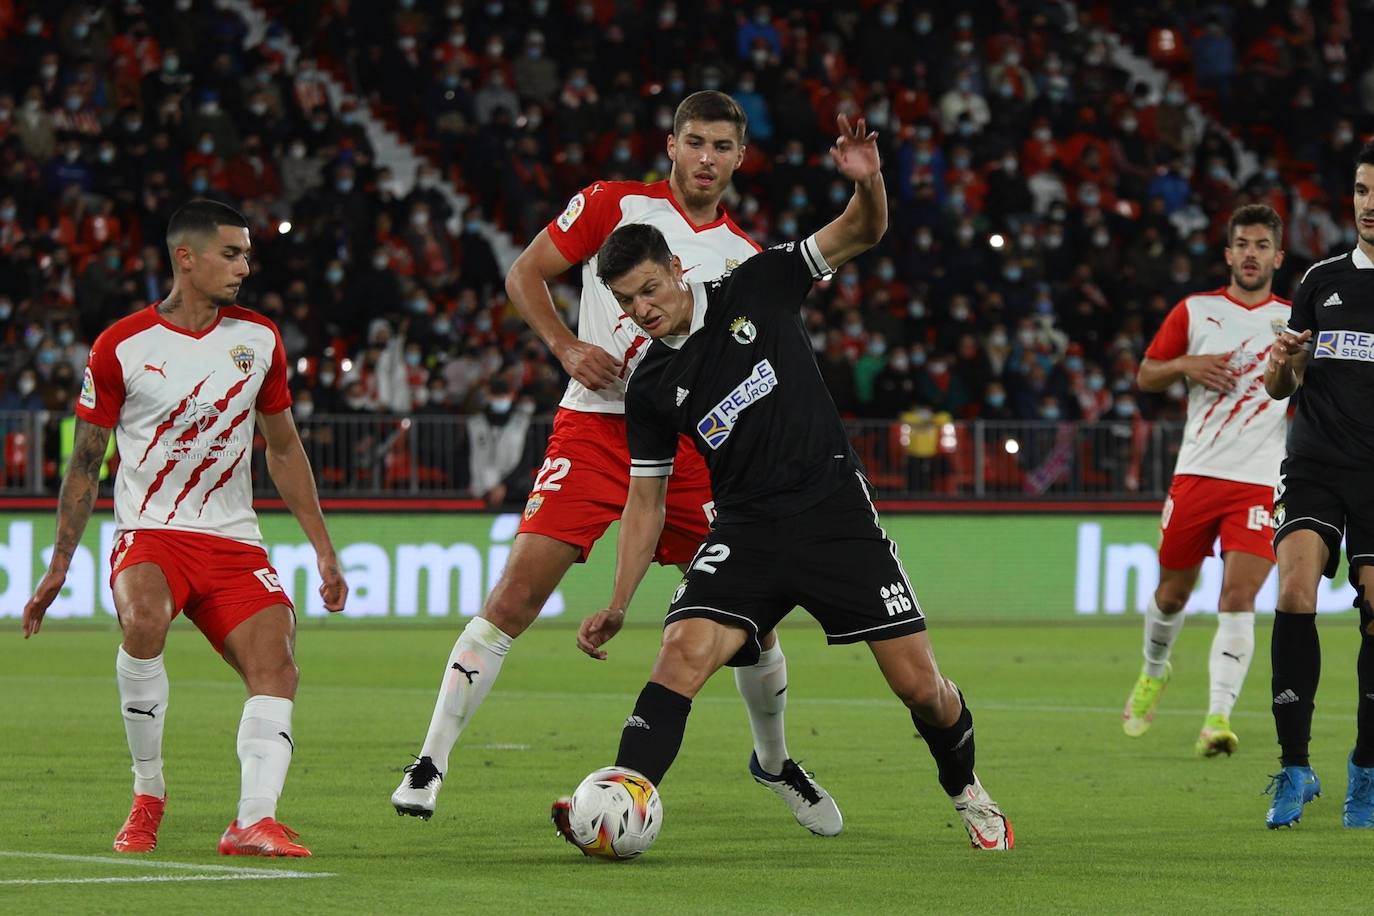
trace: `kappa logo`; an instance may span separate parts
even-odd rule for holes
[[[748,317],[737,317],[731,323],[729,327],[731,335],[736,342],[745,345],[753,343],[757,337],[757,328]]]
[[[1323,307],[1330,307],[1343,305],[1343,302],[1338,292],[1333,292],[1323,303]]]
[[[254,364],[255,354],[254,350],[244,345],[238,345],[230,349],[229,354],[235,366],[246,375],[250,373]]]
[[[689,395],[689,390],[680,386],[676,388],[675,403],[678,407],[682,406]]]
[[[903,583],[898,582],[889,586],[885,586],[880,589],[880,594],[890,617],[912,610],[913,604]]]

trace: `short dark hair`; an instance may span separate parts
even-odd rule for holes
[[[1370,139],[1361,149],[1356,158],[1355,165],[1357,169],[1361,165],[1374,165],[1374,139]]]
[[[673,132],[675,136],[682,132],[689,121],[701,123],[727,121],[735,125],[739,144],[744,145],[747,128],[747,117],[739,104],[728,94],[714,90],[701,90],[686,97],[678,106],[674,115]]]
[[[185,203],[173,213],[169,221],[166,238],[169,252],[174,258],[175,246],[186,241],[189,236],[201,236],[214,234],[221,225],[248,229],[249,224],[242,214],[227,205],[213,200],[198,198]]]
[[[619,279],[646,260],[668,267],[672,262],[672,253],[661,231],[652,225],[639,223],[632,223],[620,227],[610,234],[597,253],[597,277],[608,288],[611,282]]]
[[[1237,228],[1244,226],[1263,225],[1271,230],[1276,248],[1282,248],[1283,232],[1282,217],[1271,207],[1264,204],[1250,204],[1238,208],[1233,212],[1228,222],[1227,229],[1226,247],[1230,247],[1234,239]]]

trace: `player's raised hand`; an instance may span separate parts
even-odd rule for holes
[[[321,578],[319,591],[328,612],[338,612],[344,608],[349,590],[340,568],[336,555],[331,553],[317,557],[317,565]]]
[[[605,350],[589,342],[578,340],[564,349],[559,355],[560,363],[567,374],[590,390],[598,391],[610,386],[619,378],[620,363]]]
[[[1230,354],[1204,354],[1183,357],[1181,361],[1184,375],[1212,391],[1223,393],[1230,393],[1236,387],[1236,378],[1230,367]]]
[[[1282,369],[1288,365],[1291,357],[1305,350],[1313,332],[1309,329],[1295,335],[1287,329],[1280,333],[1270,349],[1269,358],[1270,363],[1277,369]]]
[[[606,660],[607,654],[601,647],[619,632],[624,622],[625,610],[608,608],[586,617],[579,627],[577,638],[578,648],[591,657],[600,660]]]
[[[25,639],[39,632],[47,610],[60,592],[65,582],[65,572],[60,572],[50,569],[40,581],[34,594],[24,607],[22,618],[23,631]]]
[[[876,142],[877,132],[866,132],[865,120],[860,117],[852,127],[844,113],[836,117],[839,134],[830,154],[840,174],[856,182],[861,182],[879,173],[881,164]]]

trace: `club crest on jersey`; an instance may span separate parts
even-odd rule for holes
[[[562,214],[557,219],[557,224],[560,230],[567,233],[585,208],[585,196],[579,192],[571,198]]]
[[[540,493],[532,493],[528,499],[523,514],[524,519],[528,521],[533,518],[542,506],[544,499],[544,494]]]
[[[731,258],[725,258],[725,269],[727,272],[732,271],[740,266],[741,261]]]
[[[753,343],[757,336],[757,328],[747,317],[738,317],[731,322],[729,329],[731,335],[736,342],[745,345]]]
[[[717,449],[728,439],[739,416],[745,409],[768,395],[777,387],[778,379],[770,362],[766,358],[755,365],[750,375],[716,405],[698,422],[697,430],[709,448]]]
[[[250,373],[252,369],[255,357],[255,353],[253,349],[244,345],[238,345],[229,350],[229,354],[235,365],[238,369],[246,375]]]

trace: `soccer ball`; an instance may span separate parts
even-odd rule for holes
[[[587,855],[619,860],[636,858],[650,847],[658,835],[663,819],[662,804],[657,790],[646,777],[631,768],[607,767],[593,772],[582,781],[573,794],[568,812],[569,839]]]

